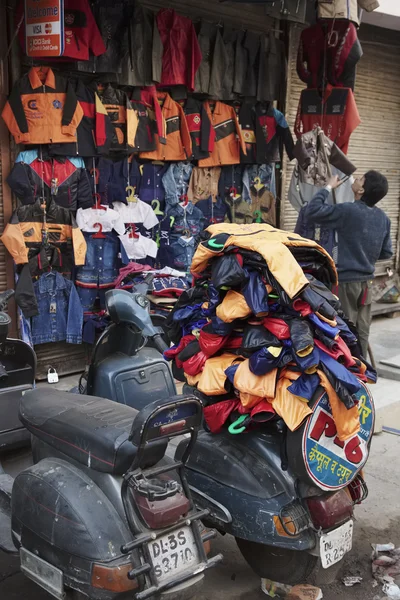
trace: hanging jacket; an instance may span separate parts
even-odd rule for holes
[[[352,175],[357,169],[333,141],[323,134],[323,146],[319,133],[322,131],[317,127],[310,131],[302,135],[300,139],[298,140],[294,149],[294,155],[299,164],[299,178],[302,183],[324,187],[327,183],[329,176],[325,156],[328,158],[330,164],[348,176]]]
[[[39,200],[33,204],[19,207],[13,214],[2,235],[1,240],[13,258],[16,264],[25,264],[45,245],[55,248],[62,255],[64,251],[68,252],[72,248],[76,265],[84,265],[86,253],[86,243],[71,211],[58,206],[52,198],[47,204],[46,211],[46,224],[43,223],[44,213]]]
[[[123,62],[123,74],[122,81],[126,84],[134,86],[151,86],[161,81],[161,73],[163,57],[163,46],[157,26],[156,18],[152,10],[144,7],[139,3],[135,3],[134,10],[129,22],[128,37],[128,44],[129,50]]]
[[[162,69],[162,75],[160,85],[164,86],[177,85],[185,85],[189,91],[193,91],[195,83],[195,76],[201,62],[202,57],[195,30],[192,22],[189,18],[179,15],[172,9],[167,8],[159,11],[156,18],[158,28],[163,46]]]
[[[85,161],[87,171],[92,191],[92,195],[96,193],[100,195],[101,204],[112,204],[113,198],[113,188],[112,184],[113,174],[113,162],[105,158],[102,157],[98,158],[87,158]]]
[[[317,24],[302,31],[300,39],[297,60],[297,72],[300,79],[310,88],[321,88],[328,81],[332,86],[343,87],[354,89],[355,81],[355,72],[356,66],[363,54],[356,27],[353,23],[346,20],[324,21],[320,20]]]
[[[38,200],[44,198],[48,202],[52,197],[57,205],[75,212],[78,207],[89,208],[93,203],[92,193],[89,180],[83,159],[78,157],[60,158],[47,158],[44,155],[41,161],[37,150],[28,150],[18,154],[13,168],[7,179],[7,183],[23,205],[33,204]]]
[[[257,100],[261,102],[279,100],[283,88],[284,90],[287,74],[287,69],[285,49],[285,45],[283,41],[275,37],[274,31],[270,31],[269,33],[261,36],[258,72]]]
[[[56,57],[57,62],[76,60],[89,60],[89,51],[97,57],[107,51],[94,17],[88,0],[64,0],[64,49],[62,57]],[[19,38],[23,49],[26,54],[25,33],[25,24],[19,29]],[[24,12],[24,3],[20,2],[17,13],[17,23]]]
[[[227,24],[224,24],[223,32],[222,36],[225,49],[225,67],[222,79],[220,97],[224,102],[234,100],[236,96],[233,90],[235,71],[235,48],[238,32]]]
[[[83,83],[81,79],[77,79],[74,88],[79,104],[83,111],[83,117],[77,128],[77,142],[68,144],[57,144],[53,143],[49,145],[48,151],[50,156],[72,156],[76,153],[83,157],[93,157],[101,155],[107,155],[110,150],[114,129],[106,110],[99,97],[95,91]]]
[[[90,56],[89,60],[79,62],[77,66],[80,71],[84,71],[90,73],[121,73],[122,61],[128,50],[128,43],[127,34],[129,19],[128,4],[127,0],[114,0],[111,2],[108,0],[96,0],[96,2],[92,3],[94,16],[97,24],[106,50],[99,56],[94,53]]]
[[[287,122],[283,114],[275,108],[269,103],[257,103],[255,107],[255,132],[257,148],[256,159],[256,163],[260,164],[265,163],[278,162],[281,160],[280,151],[280,142],[282,141],[286,150],[289,160],[293,160],[293,152],[294,144],[292,135]]]
[[[318,0],[318,17],[325,19],[346,19],[352,21],[358,25],[359,23],[359,9],[363,9],[369,12],[371,12],[380,6],[378,0]]]
[[[157,123],[152,106],[148,105],[141,97],[141,90],[138,88],[127,88],[123,87],[124,91],[126,91],[132,107],[137,115],[138,123],[136,133],[134,140],[134,146],[132,150],[135,152],[148,151],[153,151],[156,147],[155,134],[157,131]]]
[[[14,86],[2,112],[2,116],[16,143],[31,144],[43,144],[77,142],[77,128],[84,114],[71,83],[66,79],[53,73],[50,67],[32,67]]]
[[[207,112],[206,112],[204,103],[192,97],[187,99],[184,107],[184,111],[186,118],[187,125],[189,130],[192,141],[192,155],[195,160],[209,158],[210,148],[211,124]]]
[[[127,95],[124,91],[116,88],[109,83],[103,85],[94,83],[98,95],[105,108],[114,128],[114,131],[111,143],[110,151],[117,151],[134,152],[135,144],[135,139],[138,127],[138,118],[136,112],[133,108]]]
[[[111,164],[112,170],[110,181],[110,199],[108,203],[112,203],[118,201],[127,204],[127,198],[130,193],[126,188],[130,186],[134,188],[137,195],[141,181],[141,175],[139,166],[134,157],[131,156]],[[101,177],[101,168],[100,170],[100,179]]]
[[[181,198],[187,195],[189,183],[193,168],[193,164],[182,162],[171,164],[161,180],[165,190],[165,199],[167,207],[167,212],[170,207],[178,204],[183,199]]]
[[[195,203],[200,200],[208,199],[211,196],[214,200],[218,196],[219,186],[219,180],[221,172],[221,168],[217,167],[213,167],[209,168],[205,167],[194,167],[191,176],[187,193],[189,200]]]
[[[299,139],[303,134],[313,130],[317,126],[321,127],[327,137],[337,144],[337,145],[346,155],[348,150],[349,140],[351,135],[361,122],[357,107],[352,90],[349,88],[333,88],[329,85],[327,85],[323,98],[318,89],[307,89],[302,91],[300,98],[294,132]]]
[[[198,69],[195,76],[195,86],[194,91],[199,94],[208,94],[210,86],[211,70],[213,59],[214,50],[216,42],[216,37],[219,30],[218,26],[216,24],[205,21],[201,21],[198,28],[198,42],[202,58]]]
[[[163,136],[166,140],[165,144],[161,143],[161,139],[158,133],[155,134],[156,146],[156,150],[149,152],[140,152],[140,158],[154,160],[177,161],[187,161],[192,155],[192,144],[190,135],[185,116],[182,108],[177,102],[173,101],[169,94],[165,92],[158,92],[157,97],[162,104],[161,108],[164,126]]]
[[[199,166],[203,167],[227,165],[236,164],[240,164],[240,148],[245,155],[246,149],[243,137],[234,108],[228,105],[218,101],[215,104],[213,112],[210,101],[205,101],[205,108],[212,127],[209,146],[210,150],[210,156],[199,161]]]
[[[33,286],[39,309],[39,314],[32,317],[31,326],[33,344],[38,344],[63,341],[74,344],[82,344],[83,309],[74,284],[57,273],[51,272],[42,275]]]

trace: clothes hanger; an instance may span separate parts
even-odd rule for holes
[[[96,192],[93,196],[95,199],[95,204],[90,208],[93,209],[98,209],[102,210],[107,211],[107,207],[101,204],[101,199],[99,194],[97,193]]]
[[[181,207],[186,208],[188,204],[189,201],[188,196],[187,194],[182,194],[179,199],[181,201],[179,202]]]
[[[164,212],[160,210],[160,201],[155,199],[151,201],[151,205],[156,216],[164,216]]]
[[[136,192],[136,188],[137,187],[128,185],[125,189],[128,194],[126,197],[126,199],[128,203],[137,203],[138,201],[138,197],[135,192]]]
[[[127,225],[129,229],[129,236],[128,234],[129,239],[139,239],[139,235],[136,230],[136,225],[133,223],[128,223]]]
[[[92,238],[95,239],[105,239],[106,237],[106,235],[102,232],[103,226],[101,223],[96,223],[95,222],[94,227],[98,227],[98,232],[92,235]]]

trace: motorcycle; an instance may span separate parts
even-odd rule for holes
[[[11,320],[4,310],[13,291],[0,294],[0,404],[2,417],[0,439],[2,452],[22,448],[31,439],[33,464],[22,470],[14,478],[1,467],[0,472],[0,548],[7,553],[19,553],[21,571],[55,598],[73,600],[88,598],[95,600],[174,598],[185,600],[198,592],[206,570],[222,560],[221,554],[209,559],[210,541],[216,535],[216,531],[206,531],[201,523],[209,511],[198,511],[194,505],[184,471],[202,421],[202,405],[196,397],[171,394],[163,399],[154,397],[139,412],[126,403],[117,404],[107,399],[45,389],[34,389],[36,359],[34,351],[24,342],[7,338]],[[178,435],[185,435],[188,445],[179,461],[168,459],[166,455],[168,443]]]
[[[320,387],[309,404],[314,412],[296,432],[290,432],[279,417],[244,433],[245,427],[238,427],[216,435],[203,430],[199,435],[187,463],[187,477],[197,508],[210,511],[203,523],[215,527],[220,533],[233,535],[243,556],[259,576],[289,584],[303,582],[317,566],[326,576],[321,579],[327,583],[335,576],[345,554],[351,550],[353,533],[353,508],[367,497],[368,490],[361,471],[367,460],[374,427],[374,404],[368,388],[363,384],[358,396],[362,427],[359,434],[344,443],[339,440],[326,393]],[[174,378],[161,353],[167,348],[160,331],[153,325],[149,311],[149,301],[143,294],[114,290],[106,293],[107,310],[112,323],[100,337],[94,349],[85,384],[81,386],[81,392],[90,395],[101,395],[121,404],[128,404],[141,411],[148,403],[165,400],[176,393]],[[182,440],[177,449],[176,460],[183,457],[188,441]],[[184,392],[200,396],[195,389],[185,387]]]

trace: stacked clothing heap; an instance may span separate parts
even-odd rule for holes
[[[168,319],[169,336],[173,346],[165,352],[165,359],[172,360],[175,375],[180,370],[188,384],[197,388],[196,394],[203,398],[205,419],[209,430],[214,433],[220,432],[227,422],[240,423],[242,431],[280,417],[291,431],[296,430],[312,412],[310,402],[320,385],[328,395],[339,438],[342,442],[356,434],[360,427],[356,394],[360,388],[360,382],[376,382],[376,373],[361,356],[355,329],[345,318],[337,298],[328,288],[337,283],[336,269],[330,255],[314,241],[261,224],[244,225],[217,224],[209,227],[193,258],[192,269],[195,284],[181,295]]]

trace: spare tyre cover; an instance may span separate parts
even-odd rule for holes
[[[290,469],[299,478],[313,484],[326,491],[334,491],[345,487],[351,483],[364,466],[368,458],[370,444],[374,430],[375,416],[375,408],[371,393],[365,384],[362,384],[360,390],[355,394],[358,399],[358,407],[360,419],[360,432],[345,442],[341,442],[338,437],[327,394],[322,388],[318,389],[310,405],[314,412],[296,432],[288,432],[287,439],[287,450]]]

